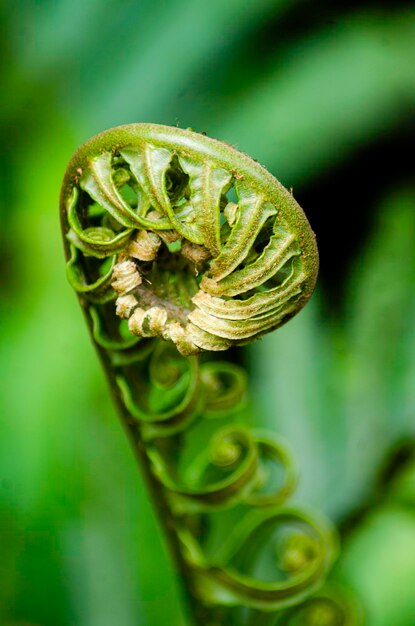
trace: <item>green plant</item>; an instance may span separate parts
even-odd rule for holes
[[[61,213],[69,280],[78,294],[94,342],[102,359],[122,421],[134,447],[167,537],[195,623],[263,625],[276,623],[339,624],[351,606],[339,592],[327,589],[310,599],[322,586],[336,552],[336,539],[329,523],[314,514],[286,503],[295,486],[295,471],[285,447],[269,435],[256,431],[246,414],[246,377],[243,369],[230,361],[213,359],[212,353],[245,344],[284,324],[304,306],[313,291],[319,262],[314,236],[304,215],[292,195],[256,162],[225,144],[189,130],[146,124],[134,124],[109,130],[91,139],[76,152],[67,169],[61,193]],[[209,441],[204,450],[196,449],[194,441]]]

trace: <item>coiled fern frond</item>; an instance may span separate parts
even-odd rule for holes
[[[147,124],[139,124],[118,128],[95,137],[79,149],[68,167],[63,188],[63,217],[73,252],[69,271],[73,287],[98,303],[111,299],[114,289],[117,294],[117,314],[128,321],[130,332],[141,337],[157,336],[173,341],[182,354],[195,354],[203,350],[221,350],[250,341],[286,322],[304,305],[313,290],[317,273],[317,253],[314,237],[302,211],[292,196],[267,172],[250,158],[227,145],[190,131]],[[79,253],[100,260],[87,277],[79,270]],[[101,268],[107,258],[113,262],[102,276]]]
[[[321,587],[337,549],[330,523],[287,502],[294,489],[296,476],[290,455],[282,444],[271,436],[245,426],[239,419],[246,397],[247,378],[243,370],[231,362],[213,359],[212,353],[255,340],[285,323],[305,305],[313,290],[319,265],[315,239],[303,212],[289,192],[259,164],[228,145],[192,131],[149,124],[133,124],[106,131],[81,146],[69,164],[62,187],[61,212],[69,280],[79,296],[94,342],[102,358],[120,414],[140,461],[185,588],[194,620],[201,624],[261,624],[281,610],[298,605]]]

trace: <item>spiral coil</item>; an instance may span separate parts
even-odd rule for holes
[[[224,350],[231,346],[247,343],[282,325],[302,308],[313,291],[318,265],[315,239],[304,215],[292,196],[256,162],[229,146],[188,130],[138,123],[104,132],[83,145],[73,157],[66,172],[61,195],[61,217],[67,255],[67,273],[84,309],[94,341],[104,362],[122,418],[143,461],[173,538],[175,556],[203,624],[214,624],[217,606],[226,611],[241,607],[247,612],[240,624],[254,624],[256,613],[272,613],[298,604],[315,592],[324,580],[337,550],[334,533],[327,521],[287,503],[296,486],[296,473],[285,447],[267,435],[250,429],[237,421],[246,399],[246,375],[242,369],[228,362],[211,360],[210,354],[201,362],[198,353]],[[270,579],[268,560],[270,552],[275,556]],[[197,441],[211,442],[198,450]]]
[[[312,293],[317,271],[317,254],[313,234],[300,208],[290,194],[257,163],[227,145],[193,132],[153,125],[137,124],[104,133],[81,147],[68,168],[62,193],[62,214],[70,244],[84,255],[98,259],[113,259],[112,281],[91,280],[89,272],[84,273],[72,262],[69,274],[76,290],[83,282],[83,292],[89,299],[110,297],[112,291],[117,293],[119,314],[130,321],[130,332],[141,337],[155,336],[173,341],[183,355],[195,354],[203,350],[221,350],[250,341],[280,326],[299,311]]]

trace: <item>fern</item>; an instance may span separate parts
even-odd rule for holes
[[[140,464],[181,578],[191,616],[196,624],[243,624],[250,626],[280,623],[335,624],[359,622],[358,612],[342,590],[323,586],[337,551],[337,539],[327,519],[289,503],[297,479],[290,454],[279,440],[244,423],[246,410],[247,382],[243,368],[213,355],[252,341],[288,322],[307,302],[315,285],[318,267],[316,241],[305,216],[291,194],[259,164],[228,145],[192,131],[149,124],[134,124],[105,131],[80,147],[69,164],[62,187],[61,212],[69,281],[77,293],[92,336],[106,371],[115,402]],[[199,441],[207,441],[202,449],[196,448]]]

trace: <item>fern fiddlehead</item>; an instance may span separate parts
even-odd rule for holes
[[[284,324],[304,306],[313,291],[319,263],[314,236],[304,215],[290,193],[256,162],[228,145],[192,131],[149,124],[133,124],[106,131],[88,141],[75,153],[66,171],[61,194],[61,218],[67,257],[67,276],[78,295],[94,341],[103,362],[122,419],[140,461],[160,515],[196,622],[213,626],[221,623],[255,625],[263,617],[304,601],[322,584],[336,550],[332,531],[327,522],[287,502],[295,487],[295,472],[289,454],[278,441],[241,423],[238,416],[245,401],[247,381],[244,371],[232,363],[214,358],[213,354],[251,341]]]

